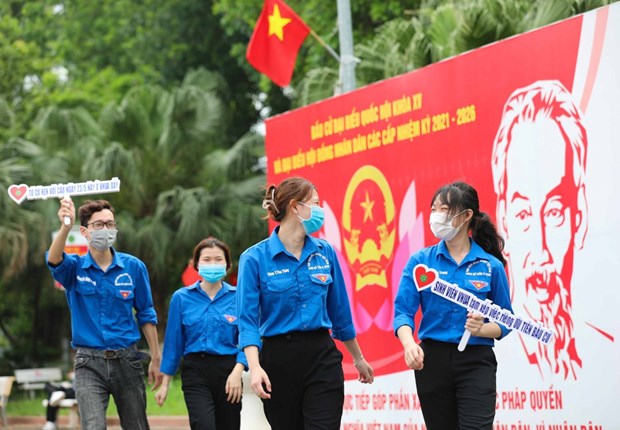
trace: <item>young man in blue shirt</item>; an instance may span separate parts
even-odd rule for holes
[[[142,430],[149,428],[146,412],[146,397],[142,363],[143,354],[138,351],[136,344],[140,338],[139,325],[142,329],[148,344],[151,357],[148,378],[154,389],[161,384],[162,375],[159,371],[161,356],[156,328],[157,318],[153,305],[148,274],[145,264],[134,256],[118,252],[111,247],[116,240],[117,226],[112,206],[105,200],[86,201],[78,210],[81,234],[89,241],[89,252],[83,256],[64,254],[64,246],[75,219],[75,208],[71,199],[62,199],[58,215],[62,225],[47,254],[47,262],[54,278],[65,288],[72,321],[72,346],[76,348],[75,371],[75,391],[79,407],[82,429],[97,430],[106,428],[106,413],[110,394],[114,397],[123,429]],[[64,222],[68,216],[70,223]]]

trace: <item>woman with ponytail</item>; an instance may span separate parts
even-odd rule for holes
[[[454,182],[438,189],[431,200],[430,229],[440,242],[413,254],[404,268],[395,302],[394,330],[403,346],[406,365],[415,371],[415,381],[427,430],[460,429],[492,430],[496,400],[496,376],[497,364],[493,350],[494,342],[508,334],[508,329],[471,312],[428,290],[418,291],[413,278],[413,268],[421,263],[435,270],[443,281],[456,284],[482,300],[488,299],[502,308],[512,311],[508,284],[502,253],[504,242],[497,232],[488,215],[480,211],[478,195],[473,187],[463,182]],[[419,345],[414,340],[415,314],[421,306],[422,318],[419,324],[418,336],[421,341]],[[467,347],[462,351],[457,348],[465,329],[472,333]]]
[[[290,177],[278,184],[267,187],[263,207],[267,212],[266,216],[278,224],[269,237],[246,250],[241,256],[239,264],[238,295],[240,346],[245,350],[250,372],[252,389],[262,399],[265,413],[272,430],[340,430],[344,402],[344,375],[342,365],[343,355],[336,346],[334,339],[341,341],[352,356],[361,383],[373,383],[374,370],[364,358],[357,340],[345,284],[335,251],[328,241],[312,236],[322,228],[324,216],[317,189],[309,180],[299,177]]]

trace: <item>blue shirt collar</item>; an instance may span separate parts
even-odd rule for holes
[[[200,288],[200,280],[199,280],[194,283],[186,287],[187,290],[199,290]]]
[[[235,291],[237,289],[226,282],[222,281],[222,287],[216,294],[212,300],[214,301],[223,295],[231,291]],[[200,284],[200,279],[193,284],[186,287],[187,290],[193,290],[199,293],[203,293],[206,297],[208,295],[201,289]]]
[[[285,253],[287,252],[283,244],[277,234],[281,226],[277,226],[272,232],[269,239],[269,250],[272,258],[281,253]],[[307,234],[306,237],[300,261],[303,261],[305,257],[314,252],[318,249],[323,248],[319,240]]]
[[[460,264],[462,264],[474,261],[480,259],[488,260],[488,255],[471,237],[469,238],[470,244],[470,250],[466,256]],[[438,254],[442,255],[446,258],[452,259],[446,244],[443,239],[438,245]]]
[[[82,269],[86,269],[90,267],[95,267],[100,268],[96,262],[93,258],[89,250],[87,254],[83,256],[82,263]],[[113,258],[110,267],[118,266],[123,269],[126,268],[124,264],[113,247],[110,248]]]

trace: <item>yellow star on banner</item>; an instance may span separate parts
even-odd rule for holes
[[[370,196],[369,196],[368,192],[366,192],[365,201],[360,204],[364,210],[364,217],[363,222],[366,222],[367,219],[370,219],[370,221],[373,221],[373,213],[374,201],[370,200]]]
[[[283,32],[283,28],[287,25],[292,21],[290,18],[283,18],[280,13],[277,3],[274,7],[272,15],[269,15],[269,31],[268,36],[275,35],[282,42],[284,38]]]

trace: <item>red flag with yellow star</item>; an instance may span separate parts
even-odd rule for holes
[[[289,84],[292,76],[298,52],[300,47],[311,30],[293,10],[281,0],[265,0],[264,5],[249,43],[246,53],[246,58],[251,65],[278,85],[283,87]]]

